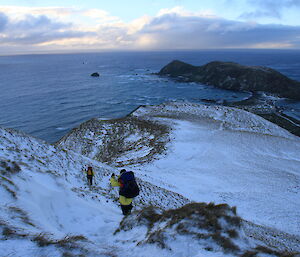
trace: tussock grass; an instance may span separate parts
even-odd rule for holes
[[[170,128],[168,126],[155,122],[141,119],[134,117],[127,116],[127,117],[105,121],[96,119],[93,119],[82,124],[77,128],[73,129],[69,134],[64,137],[58,142],[56,144],[64,148],[77,149],[82,154],[87,156],[109,164],[114,163],[114,166],[120,167],[131,164],[148,162],[152,160],[155,156],[164,152],[166,148],[166,144],[169,140],[169,132]],[[118,158],[129,152],[140,150],[144,148],[147,148],[148,153],[132,159],[117,161]],[[132,136],[133,140],[126,140]],[[102,141],[100,145],[97,144],[98,141]],[[140,136],[134,140],[134,139],[136,135]],[[93,157],[89,155],[93,153]]]
[[[0,226],[4,226],[7,225],[7,222],[1,219],[0,220]]]
[[[171,250],[167,245],[166,243],[166,239],[167,239],[164,232],[164,229],[160,229],[152,233],[150,233],[145,243],[151,244],[155,244],[162,248],[162,249],[166,249]]]
[[[2,230],[2,234],[5,240],[14,239],[26,239],[36,243],[40,247],[54,246],[60,248],[64,251],[62,255],[67,257],[70,256],[78,256],[83,257],[89,255],[89,250],[85,249],[85,245],[81,245],[80,243],[88,242],[88,239],[82,235],[66,236],[61,239],[55,239],[51,238],[51,235],[45,233],[41,233],[37,235],[22,233],[16,228],[10,226],[6,224],[5,225]]]
[[[88,255],[84,254],[76,254],[69,252],[64,252],[62,255],[62,257],[85,257]]]
[[[25,238],[29,236],[28,234],[21,233],[15,228],[11,227],[7,225],[3,227],[2,234],[3,235],[5,239],[14,238]]]
[[[241,256],[240,254],[240,257],[256,257],[257,256],[257,252],[255,251],[248,251],[244,252]]]
[[[28,214],[23,210],[15,206],[10,206],[9,209],[10,210],[18,215],[18,219],[19,217],[21,221],[22,219],[22,222],[29,225],[33,227],[35,227],[35,226],[28,216]]]
[[[238,234],[236,230],[234,230],[232,229],[225,232],[228,234],[230,238],[237,238],[238,236]]]
[[[8,160],[6,161],[1,161],[0,164],[0,170],[3,175],[9,175],[19,173],[21,170],[20,166],[15,162],[14,161],[12,162]]]
[[[299,257],[300,255],[300,253],[285,252],[281,252],[264,246],[259,246],[254,249],[250,250],[249,250],[243,253],[240,257],[253,257],[262,256],[259,254],[266,254],[270,256],[283,257]]]
[[[15,185],[12,180],[9,179],[3,176],[0,176],[1,180],[10,184],[11,185],[15,186]]]
[[[195,242],[199,241],[199,246],[208,251],[218,251],[223,250],[224,254],[229,253],[241,257],[253,257],[265,255],[280,257],[298,257],[297,253],[284,252],[264,246],[258,246],[254,248],[250,245],[248,240],[241,231],[241,218],[237,215],[236,207],[231,207],[227,204],[201,203],[190,203],[176,209],[163,210],[153,206],[149,206],[138,211],[134,211],[131,215],[124,217],[115,233],[122,231],[128,231],[138,226],[147,226],[147,232],[144,238],[137,242],[137,245],[151,244],[155,244],[161,248],[171,250],[168,244],[169,240],[173,240],[178,236],[186,236],[191,238]]]
[[[2,185],[5,190],[9,193],[10,193],[13,198],[16,199],[17,199],[17,195],[15,191],[13,190],[8,186],[4,184],[5,185]]]
[[[152,206],[145,208],[140,211],[135,213],[133,218],[129,217],[124,218],[120,224],[119,229],[114,233],[117,233],[122,230],[127,231],[138,225],[146,225],[148,229],[147,238],[138,244],[150,243],[154,243],[163,248],[168,248],[166,241],[168,230],[176,231],[177,234],[182,235],[188,235],[198,240],[211,240],[224,249],[225,252],[236,252],[240,251],[239,247],[232,241],[232,237],[238,237],[239,229],[241,225],[241,219],[235,214],[237,209],[229,207],[227,204],[216,205],[213,203],[190,203],[180,208],[163,211]],[[165,224],[161,226],[156,224]],[[155,228],[159,226],[159,230]]]
[[[258,246],[254,249],[258,252],[256,253],[260,253],[267,254],[279,257],[296,257],[300,256],[300,253],[283,252],[278,251],[265,246]]]
[[[2,232],[3,233],[1,234],[7,238],[8,237],[10,237],[17,234],[17,232],[16,231],[11,229],[12,228],[6,227],[4,227]]]
[[[50,238],[47,234],[41,233],[33,238],[32,241],[36,242],[39,247],[43,247],[51,245],[53,245],[67,249],[71,249],[76,247],[78,246],[76,243],[76,242],[81,241],[88,241],[87,238],[81,235],[73,236],[67,236],[59,240],[53,239]]]
[[[125,117],[127,118],[118,119],[111,121],[111,125],[108,132],[104,137],[102,147],[102,151],[100,151],[96,157],[98,160],[109,163],[115,162],[117,158],[128,151],[140,149],[144,146],[149,147],[150,149],[149,153],[145,156],[139,158],[138,161],[141,163],[149,161],[155,154],[160,154],[164,151],[165,141],[161,139],[168,134],[169,130],[167,126],[150,121],[142,120],[137,118],[129,117]],[[126,142],[126,139],[131,135],[136,134],[141,134],[142,138],[134,142]],[[137,161],[136,160],[132,159],[126,162],[133,164]],[[123,162],[117,162],[117,166],[121,167],[124,165]],[[149,138],[151,134],[152,138]]]
[[[0,176],[0,185],[15,199],[17,199],[17,195],[16,192],[18,188],[17,187],[12,180],[4,176]],[[11,174],[7,174],[5,173],[6,176],[8,176]],[[1,167],[0,169],[1,171]]]
[[[225,252],[236,252],[240,250],[238,246],[234,244],[230,238],[223,236],[222,236],[220,232],[217,232],[211,235],[211,236],[213,240],[225,250]]]

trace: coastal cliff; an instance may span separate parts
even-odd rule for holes
[[[208,85],[212,85],[220,88],[232,90],[257,92],[262,91],[275,94],[282,97],[300,100],[300,82],[290,79],[274,69],[260,66],[245,66],[231,62],[221,62],[217,61],[211,62],[202,66],[195,66],[176,60],[175,60],[170,63],[161,69],[158,75],[164,76],[168,76],[179,79],[181,81],[192,82],[196,82]]]

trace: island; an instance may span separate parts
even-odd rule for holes
[[[179,81],[190,82],[195,82],[207,85],[211,85],[219,88],[231,90],[257,92],[261,91],[274,94],[281,97],[300,100],[300,82],[293,80],[273,69],[261,66],[246,66],[231,62],[214,61],[201,66],[195,66],[178,60],[174,60],[168,64],[159,71],[158,75],[163,76],[167,76],[178,79]]]
[[[90,76],[95,77],[99,77],[101,75],[97,72],[92,73]]]

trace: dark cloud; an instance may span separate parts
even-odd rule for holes
[[[0,33],[5,36],[1,38],[0,44],[11,44],[16,45],[33,44],[37,44],[55,40],[70,38],[74,38],[83,37],[89,34],[85,32],[77,32],[72,30],[72,24],[68,23],[55,22],[44,15],[36,16],[28,15],[20,20],[15,21],[10,19],[4,14],[0,12]]]
[[[130,25],[120,24],[122,25],[114,24],[102,25],[90,32],[86,32],[78,30],[70,23],[63,23],[52,20],[45,16],[26,16],[21,20],[15,21],[0,13],[0,47],[19,47],[19,49],[30,49],[35,47],[39,49],[43,47],[42,43],[47,43],[52,42],[48,48],[53,48],[57,47],[66,48],[74,47],[82,49],[93,48],[93,49],[102,48],[143,49],[190,49],[223,48],[274,47],[281,47],[300,48],[300,26],[266,25],[251,23],[234,21],[213,17],[180,15],[180,13],[169,13],[152,18],[144,27],[134,33]],[[60,44],[59,40],[65,39],[72,39],[72,46]]]
[[[291,47],[300,48],[300,27],[269,25],[262,25],[250,23],[231,21],[223,19],[199,17],[185,17],[173,14],[167,14],[154,19],[139,32],[140,35],[148,36],[155,43],[154,47],[164,49],[174,49],[179,48],[184,49],[219,48],[243,48],[267,45],[276,45],[280,46],[280,44],[286,45],[290,44]]]
[[[5,44],[22,45],[22,46],[27,45],[34,45],[56,40],[60,40],[74,38],[78,38],[83,37],[88,35],[88,33],[78,32],[67,31],[65,32],[52,31],[46,32],[31,32],[24,35],[25,34],[14,34],[1,40],[1,43]]]
[[[43,15],[37,16],[27,15],[24,19],[14,23],[10,23],[13,28],[13,29],[30,30],[44,30],[48,29],[53,30],[57,30],[71,27],[72,25],[69,23],[63,23],[55,22],[48,18],[47,16]]]
[[[280,19],[284,10],[284,9],[293,8],[299,8],[300,6],[300,0],[247,0],[247,1],[250,5],[254,7],[254,10],[250,10],[250,11],[244,13],[239,17],[248,19],[248,18],[271,17]]]

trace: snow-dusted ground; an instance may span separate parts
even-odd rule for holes
[[[0,128],[0,256],[14,256],[18,257],[35,256],[71,256],[75,254],[85,256],[111,256],[123,251],[124,247],[118,243],[113,235],[123,217],[117,202],[117,189],[112,189],[109,185],[110,176],[116,169],[71,151],[67,151],[61,148],[57,148],[42,141],[13,130]],[[177,194],[151,184],[144,182],[141,188],[142,196],[134,200],[139,206],[152,204],[168,208],[181,206],[189,201]],[[86,184],[86,178],[82,170],[89,165],[93,166],[95,173],[95,186],[89,188]],[[156,197],[150,194],[154,191],[158,193]]]
[[[289,233],[300,235],[300,139],[281,128],[257,116],[238,109],[215,106],[192,105],[183,103],[171,103],[165,106],[160,106],[141,108],[133,114],[137,116],[166,116],[160,120],[170,123],[173,128],[170,148],[166,156],[152,163],[139,168],[139,174],[149,181],[156,183],[160,180],[163,185],[179,193],[193,201],[200,201],[221,203],[225,202],[238,208],[238,213],[245,219],[255,223],[276,228]]]
[[[135,171],[142,187],[141,196],[134,201],[140,207],[151,203],[166,209],[176,208],[190,201],[224,203],[237,207],[238,214],[246,221],[245,230],[255,238],[268,243],[263,234],[268,231],[278,238],[272,245],[299,252],[300,220],[299,208],[300,202],[300,140],[286,131],[267,121],[250,113],[232,108],[181,103],[172,103],[164,105],[140,108],[131,115],[141,118],[154,120],[172,127],[170,134],[171,140],[167,145],[167,151],[149,163],[134,164],[131,168]],[[109,175],[117,169],[72,151],[49,145],[39,140],[15,131],[0,128],[0,256],[79,256],[137,256],[234,256],[220,251],[209,252],[190,242],[189,238],[181,236],[174,241],[170,240],[172,251],[160,248],[156,245],[136,246],[136,240],[140,240],[145,233],[145,228],[139,227],[131,231],[113,234],[123,217],[116,201],[116,189],[111,189],[108,185]],[[82,168],[87,165],[92,165],[96,173],[96,185],[92,188],[86,187]],[[49,246],[38,246],[44,236],[48,241]],[[119,157],[125,160],[133,157],[135,152]],[[139,135],[130,136],[129,141],[140,140]],[[62,241],[68,235],[70,243]],[[71,236],[77,236],[77,239],[71,240]],[[140,155],[142,151],[137,151],[135,155]]]
[[[50,240],[60,240],[67,236],[76,236],[81,235],[95,242],[106,242],[106,234],[112,234],[122,216],[121,216],[117,207],[103,197],[98,197],[94,201],[88,189],[85,193],[84,175],[81,169],[87,165],[92,165],[96,172],[98,182],[105,175],[113,171],[110,167],[87,158],[76,153],[59,150],[41,141],[12,130],[0,129],[0,146],[1,150],[0,159],[1,164],[0,187],[0,221],[1,227],[0,250],[0,256],[60,256],[64,253],[72,252],[71,250],[58,247],[38,247],[34,240],[41,233]],[[84,242],[83,246],[74,251],[79,253],[91,247],[91,243]],[[99,251],[92,248],[92,252],[100,256],[102,249]],[[18,164],[20,170],[14,168]]]

